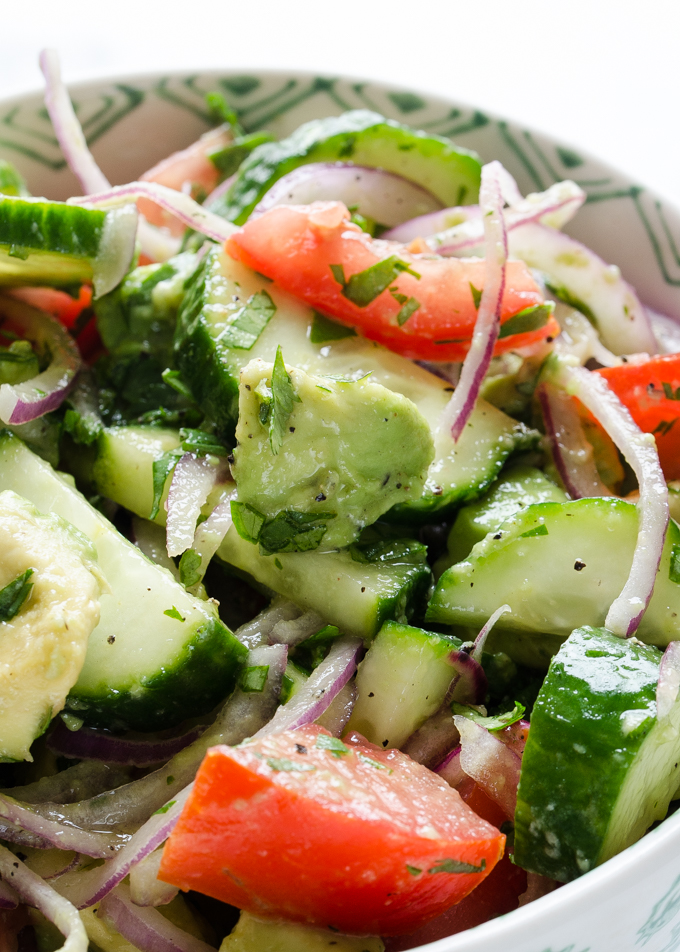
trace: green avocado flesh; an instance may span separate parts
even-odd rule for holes
[[[0,435],[0,489],[10,489],[23,495],[39,508],[57,514],[79,529],[95,545],[99,565],[111,591],[102,593],[100,621],[90,637],[83,668],[66,701],[66,709],[89,724],[112,729],[156,730],[172,726],[188,717],[206,713],[232,690],[246,651],[219,619],[213,605],[189,594],[168,572],[150,561],[128,541],[64,479],[9,433]]]
[[[634,639],[623,640],[603,629],[586,627],[574,631],[554,658],[533,709],[530,731],[523,756],[515,820],[514,862],[524,868],[562,882],[573,880],[636,842],[655,820],[663,819],[677,787],[680,770],[680,704],[677,700],[666,717],[658,720],[655,701],[661,652]]]
[[[289,551],[321,545],[325,549],[343,547],[354,541],[365,526],[371,525],[396,503],[420,496],[434,452],[429,426],[411,401],[366,378],[358,380],[336,380],[329,377],[312,376],[296,368],[279,365],[285,393],[277,396],[277,366],[253,359],[241,372],[239,417],[233,474],[238,487],[238,503],[250,505],[267,519],[259,538],[264,551]],[[286,511],[318,517],[319,525],[313,544],[306,542],[310,532],[303,532],[298,539],[265,542],[269,524]],[[291,408],[284,418],[276,417],[279,406],[288,393]]]
[[[473,203],[477,200],[482,167],[476,154],[453,144],[449,139],[435,135],[418,132],[369,110],[353,110],[338,116],[307,122],[283,141],[266,143],[256,148],[240,167],[236,180],[224,197],[211,205],[211,210],[238,224],[242,224],[262,197],[278,179],[302,165],[315,162],[350,162],[359,166],[378,167],[400,175],[417,183],[435,195],[447,207]]]
[[[453,390],[447,382],[406,359],[360,336],[334,335],[348,329],[318,318],[314,311],[217,248],[207,254],[189,282],[184,302],[179,311],[174,360],[199,406],[216,422],[227,440],[232,438],[238,415],[238,388],[241,369],[254,357],[273,363],[279,344],[286,363],[312,375],[334,375],[356,379],[370,372],[369,380],[411,400],[428,423],[435,442],[435,457],[430,467],[422,497],[399,504],[389,516],[399,522],[426,522],[481,494],[491,484],[512,452],[532,446],[538,435],[480,398],[458,443],[454,443],[448,431],[439,429],[439,420]]]
[[[516,514],[474,546],[467,559],[447,569],[440,578],[427,611],[427,621],[480,628],[500,605],[507,603],[512,609],[497,621],[498,630],[530,632],[538,638],[545,633],[565,637],[581,624],[602,626],[610,606],[622,590],[629,573],[638,533],[638,517],[635,505],[609,496],[558,503],[548,502],[529,506]],[[636,634],[643,641],[663,647],[680,636],[680,587],[672,570],[672,552],[680,543],[680,528],[670,522],[652,597]]]

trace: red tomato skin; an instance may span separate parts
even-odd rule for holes
[[[280,917],[335,928],[346,933],[387,935],[413,931],[460,900],[485,879],[502,856],[505,838],[497,829],[475,815],[442,781],[398,752],[367,749],[366,756],[387,766],[383,772],[360,761],[356,747],[342,758],[342,766],[362,783],[371,783],[371,774],[379,774],[385,801],[377,800],[368,787],[365,800],[347,800],[342,772],[335,774],[341,759],[313,747],[322,729],[312,726],[236,748],[218,747],[209,750],[199,771],[192,794],[164,850],[160,878],[183,889],[199,891],[261,916]],[[409,829],[403,822],[403,782],[421,775],[436,808],[433,816],[412,815]],[[316,786],[314,797],[306,795],[304,785],[312,775],[271,770],[265,759],[273,755],[317,766],[313,782],[323,787],[325,771],[335,778],[323,795]],[[486,869],[476,874],[427,872],[448,857]],[[441,838],[432,839],[415,831],[434,822]],[[294,744],[307,748],[304,762]],[[393,821],[388,814],[393,807],[399,817]],[[450,835],[455,828],[461,833],[456,839]],[[406,864],[423,872],[410,873]]]
[[[349,221],[349,212],[341,202],[321,202],[308,206],[278,206],[246,224],[227,241],[226,250],[233,257],[272,279],[281,287],[339,321],[359,329],[366,336],[409,358],[439,361],[462,360],[469,347],[477,313],[470,285],[483,289],[485,262],[477,258],[447,258],[409,253],[402,244],[373,239]],[[389,285],[401,295],[419,300],[420,306],[401,328],[395,319],[402,305],[386,290],[365,307],[359,307],[345,297],[329,266],[341,263],[347,279],[395,253],[422,277],[402,273]],[[509,261],[507,267],[501,319],[502,323],[523,309],[543,302],[542,294],[523,261]],[[526,346],[560,332],[553,318],[544,327],[528,333],[512,335],[497,341],[495,353]]]
[[[92,298],[92,288],[88,285],[83,285],[80,289],[78,298],[74,298],[62,290],[49,287],[26,287],[11,289],[9,292],[11,296],[23,301],[31,306],[53,315],[69,330],[74,325],[81,312],[91,304]]]
[[[680,370],[680,354],[659,355],[642,364],[625,364],[617,367],[603,368],[597,371],[605,378],[609,386],[629,410],[636,423],[645,432],[654,434],[663,471],[667,480],[680,480]],[[664,383],[671,388],[673,399],[666,397]]]

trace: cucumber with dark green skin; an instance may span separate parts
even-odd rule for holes
[[[315,611],[328,623],[337,626],[342,632],[359,637],[369,642],[388,618],[405,623],[422,605],[431,584],[431,573],[426,561],[426,548],[419,543],[405,539],[400,556],[390,561],[357,562],[348,549],[320,553],[316,551],[280,553],[276,556],[260,555],[257,546],[241,538],[232,525],[217,553],[220,559],[305,609]]]
[[[254,357],[273,362],[279,344],[286,363],[312,374],[327,374],[356,378],[371,372],[371,380],[411,399],[435,433],[436,456],[428,474],[422,498],[391,509],[389,518],[396,521],[422,523],[447,513],[463,502],[477,497],[493,482],[510,454],[533,445],[538,435],[480,399],[460,440],[455,444],[447,431],[435,432],[452,389],[446,382],[408,360],[375,343],[328,322],[320,324],[313,310],[217,248],[208,253],[190,280],[185,298],[179,312],[175,344],[175,362],[199,406],[217,423],[226,440],[232,440],[238,412],[238,384],[241,369]],[[235,346],[240,322],[252,301],[270,304],[265,312],[260,306],[260,334],[239,339],[249,347]]]
[[[477,200],[482,166],[476,153],[455,145],[447,138],[418,131],[368,110],[353,110],[336,117],[330,117],[305,123],[286,139],[259,145],[241,165],[236,180],[224,197],[211,204],[211,210],[238,224],[242,224],[262,197],[278,179],[303,164],[322,162],[350,162],[356,165],[382,168],[416,182],[439,198],[445,207],[473,203]]]
[[[579,877],[638,840],[655,820],[663,819],[677,786],[680,769],[680,706],[677,702],[662,723],[657,720],[655,699],[661,652],[634,639],[624,640],[599,627],[575,629],[554,658],[533,710],[529,735],[523,756],[515,820],[514,862],[528,870],[564,883]]]
[[[525,507],[474,546],[467,559],[448,568],[440,578],[427,610],[427,621],[480,628],[500,605],[507,603],[511,610],[500,618],[495,627],[500,631],[531,632],[539,641],[546,633],[566,638],[579,624],[601,625],[628,577],[638,534],[638,514],[634,504],[610,496],[562,502],[547,502]],[[674,568],[674,553],[680,552],[680,528],[670,521],[652,597],[636,633],[642,641],[662,647],[680,637],[680,588]],[[510,640],[504,650],[512,654]]]
[[[84,666],[66,701],[66,709],[91,725],[116,729],[153,730],[172,726],[187,718],[207,713],[232,690],[247,651],[219,619],[214,605],[191,596],[168,572],[149,560],[127,540],[64,479],[13,435],[5,431],[0,432],[0,489],[10,489],[21,494],[43,510],[56,513],[78,529],[96,546],[99,566],[111,589],[100,597],[100,619],[89,640]]]

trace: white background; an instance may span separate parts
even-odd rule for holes
[[[37,54],[44,44],[60,50],[66,81],[162,69],[288,67],[386,80],[403,86],[448,95],[545,131],[601,157],[680,205],[680,0],[448,0],[239,0],[105,0],[1,0],[0,57],[0,98],[40,87]]]

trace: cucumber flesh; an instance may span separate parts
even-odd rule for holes
[[[358,669],[356,681],[358,695],[347,730],[357,730],[370,741],[385,748],[400,747],[441,705],[455,672],[450,661],[451,652],[459,646],[461,642],[414,627],[388,621],[380,629]]]
[[[66,709],[91,725],[115,729],[153,730],[167,728],[191,716],[207,713],[232,689],[246,650],[220,621],[213,605],[193,597],[165,570],[150,561],[128,541],[64,479],[12,434],[0,434],[0,489],[10,489],[23,495],[41,510],[56,513],[80,530],[96,547],[99,566],[112,591],[102,594],[100,621],[90,637],[83,668],[66,701]]]
[[[584,627],[573,632],[552,662],[532,713],[531,728],[523,757],[515,822],[514,862],[524,868],[562,882],[573,880],[636,842],[654,821],[664,819],[680,775],[680,700],[662,721],[657,720],[655,699],[661,653],[635,639],[623,640],[600,628]]]
[[[0,285],[43,285],[64,286],[93,281],[95,297],[105,294],[121,281],[128,269],[134,253],[138,212],[132,205],[108,211],[33,198],[4,196],[0,200]]]
[[[638,517],[635,505],[616,498],[598,497],[559,503],[542,503],[524,508],[475,546],[466,560],[448,568],[438,581],[425,618],[432,622],[480,628],[500,605],[507,603],[512,610],[498,619],[497,630],[533,632],[538,639],[545,633],[566,638],[578,625],[602,626],[609,608],[622,589],[629,573],[638,533]],[[680,585],[671,579],[671,560],[674,547],[680,545],[680,528],[671,521],[667,534],[652,598],[636,633],[643,642],[663,647],[680,636]]]
[[[262,197],[279,178],[302,165],[314,162],[350,161],[356,165],[382,168],[416,182],[439,198],[445,207],[473,203],[477,200],[482,166],[476,153],[456,146],[448,138],[420,132],[368,110],[353,110],[336,117],[330,117],[305,123],[286,139],[261,145],[255,149],[240,167],[236,180],[224,197],[210,206],[212,211],[238,224],[242,224]]]

